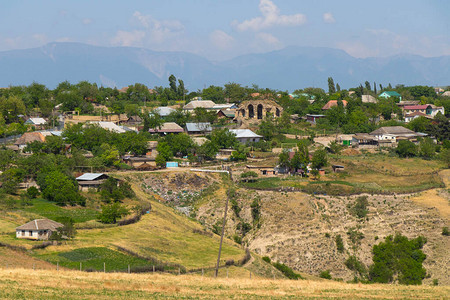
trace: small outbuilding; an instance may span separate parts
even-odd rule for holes
[[[82,191],[87,191],[91,188],[98,189],[103,182],[110,177],[106,174],[102,173],[84,173],[84,174],[76,178],[77,182],[78,182],[79,188]]]
[[[48,219],[36,219],[16,228],[16,238],[36,240],[48,240],[52,234],[52,233],[56,231],[60,228],[64,226],[64,225],[55,221]]]

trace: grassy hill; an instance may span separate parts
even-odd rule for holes
[[[179,276],[162,274],[84,273],[73,271],[31,271],[22,269],[8,270],[0,270],[0,299],[35,299],[39,298],[54,299],[137,299],[149,298],[168,299],[223,299],[227,298],[248,299],[305,299],[410,299],[446,299],[450,293],[450,288],[446,286],[415,286],[346,284],[327,280],[318,281],[304,280],[297,281],[283,280],[271,280],[256,278],[210,278],[193,275],[183,275]]]

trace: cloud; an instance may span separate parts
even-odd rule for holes
[[[281,15],[278,8],[272,1],[268,0],[260,0],[259,9],[262,15],[263,16],[258,17],[248,20],[246,20],[241,23],[237,21],[233,21],[232,26],[234,26],[237,30],[241,31],[252,30],[257,31],[268,28],[276,26],[296,26],[304,24],[306,21],[306,16],[302,14],[285,15]]]
[[[161,43],[170,38],[184,32],[184,25],[180,21],[176,20],[158,20],[154,18],[150,15],[143,15],[140,11],[135,11],[132,17],[132,23],[140,27],[144,28],[148,38],[155,43]]]
[[[264,43],[276,46],[280,46],[281,44],[281,42],[274,36],[272,34],[261,32],[262,33],[258,33],[256,36],[257,39],[264,42]]]
[[[37,41],[42,44],[46,44],[48,40],[47,36],[44,34],[35,34],[31,37]]]
[[[233,46],[234,40],[235,42],[234,38],[223,31],[219,30],[214,30],[210,35],[210,40],[215,47],[222,49],[229,49]]]
[[[92,23],[94,21],[92,19],[88,18],[84,18],[83,20],[82,18],[82,22],[84,25],[88,25]]]
[[[323,21],[326,23],[335,23],[336,21],[332,13],[330,12],[328,12],[323,14]]]
[[[133,31],[125,31],[119,30],[110,42],[114,45],[125,46],[134,46],[141,45],[143,40],[144,39],[146,35],[144,31],[135,30]]]

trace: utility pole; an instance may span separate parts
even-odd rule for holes
[[[219,269],[220,259],[222,247],[224,234],[226,222],[227,213],[229,200],[229,193],[227,193],[226,203],[225,208],[224,216],[220,242],[218,257],[215,272],[215,277],[218,277],[218,273]],[[232,170],[228,171],[229,177],[231,181],[231,185],[232,183],[232,175],[231,171]]]

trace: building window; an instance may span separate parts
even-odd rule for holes
[[[25,230],[22,230],[21,233],[22,236],[25,236]]]
[[[29,236],[33,236],[33,231],[30,230],[29,232]]]

